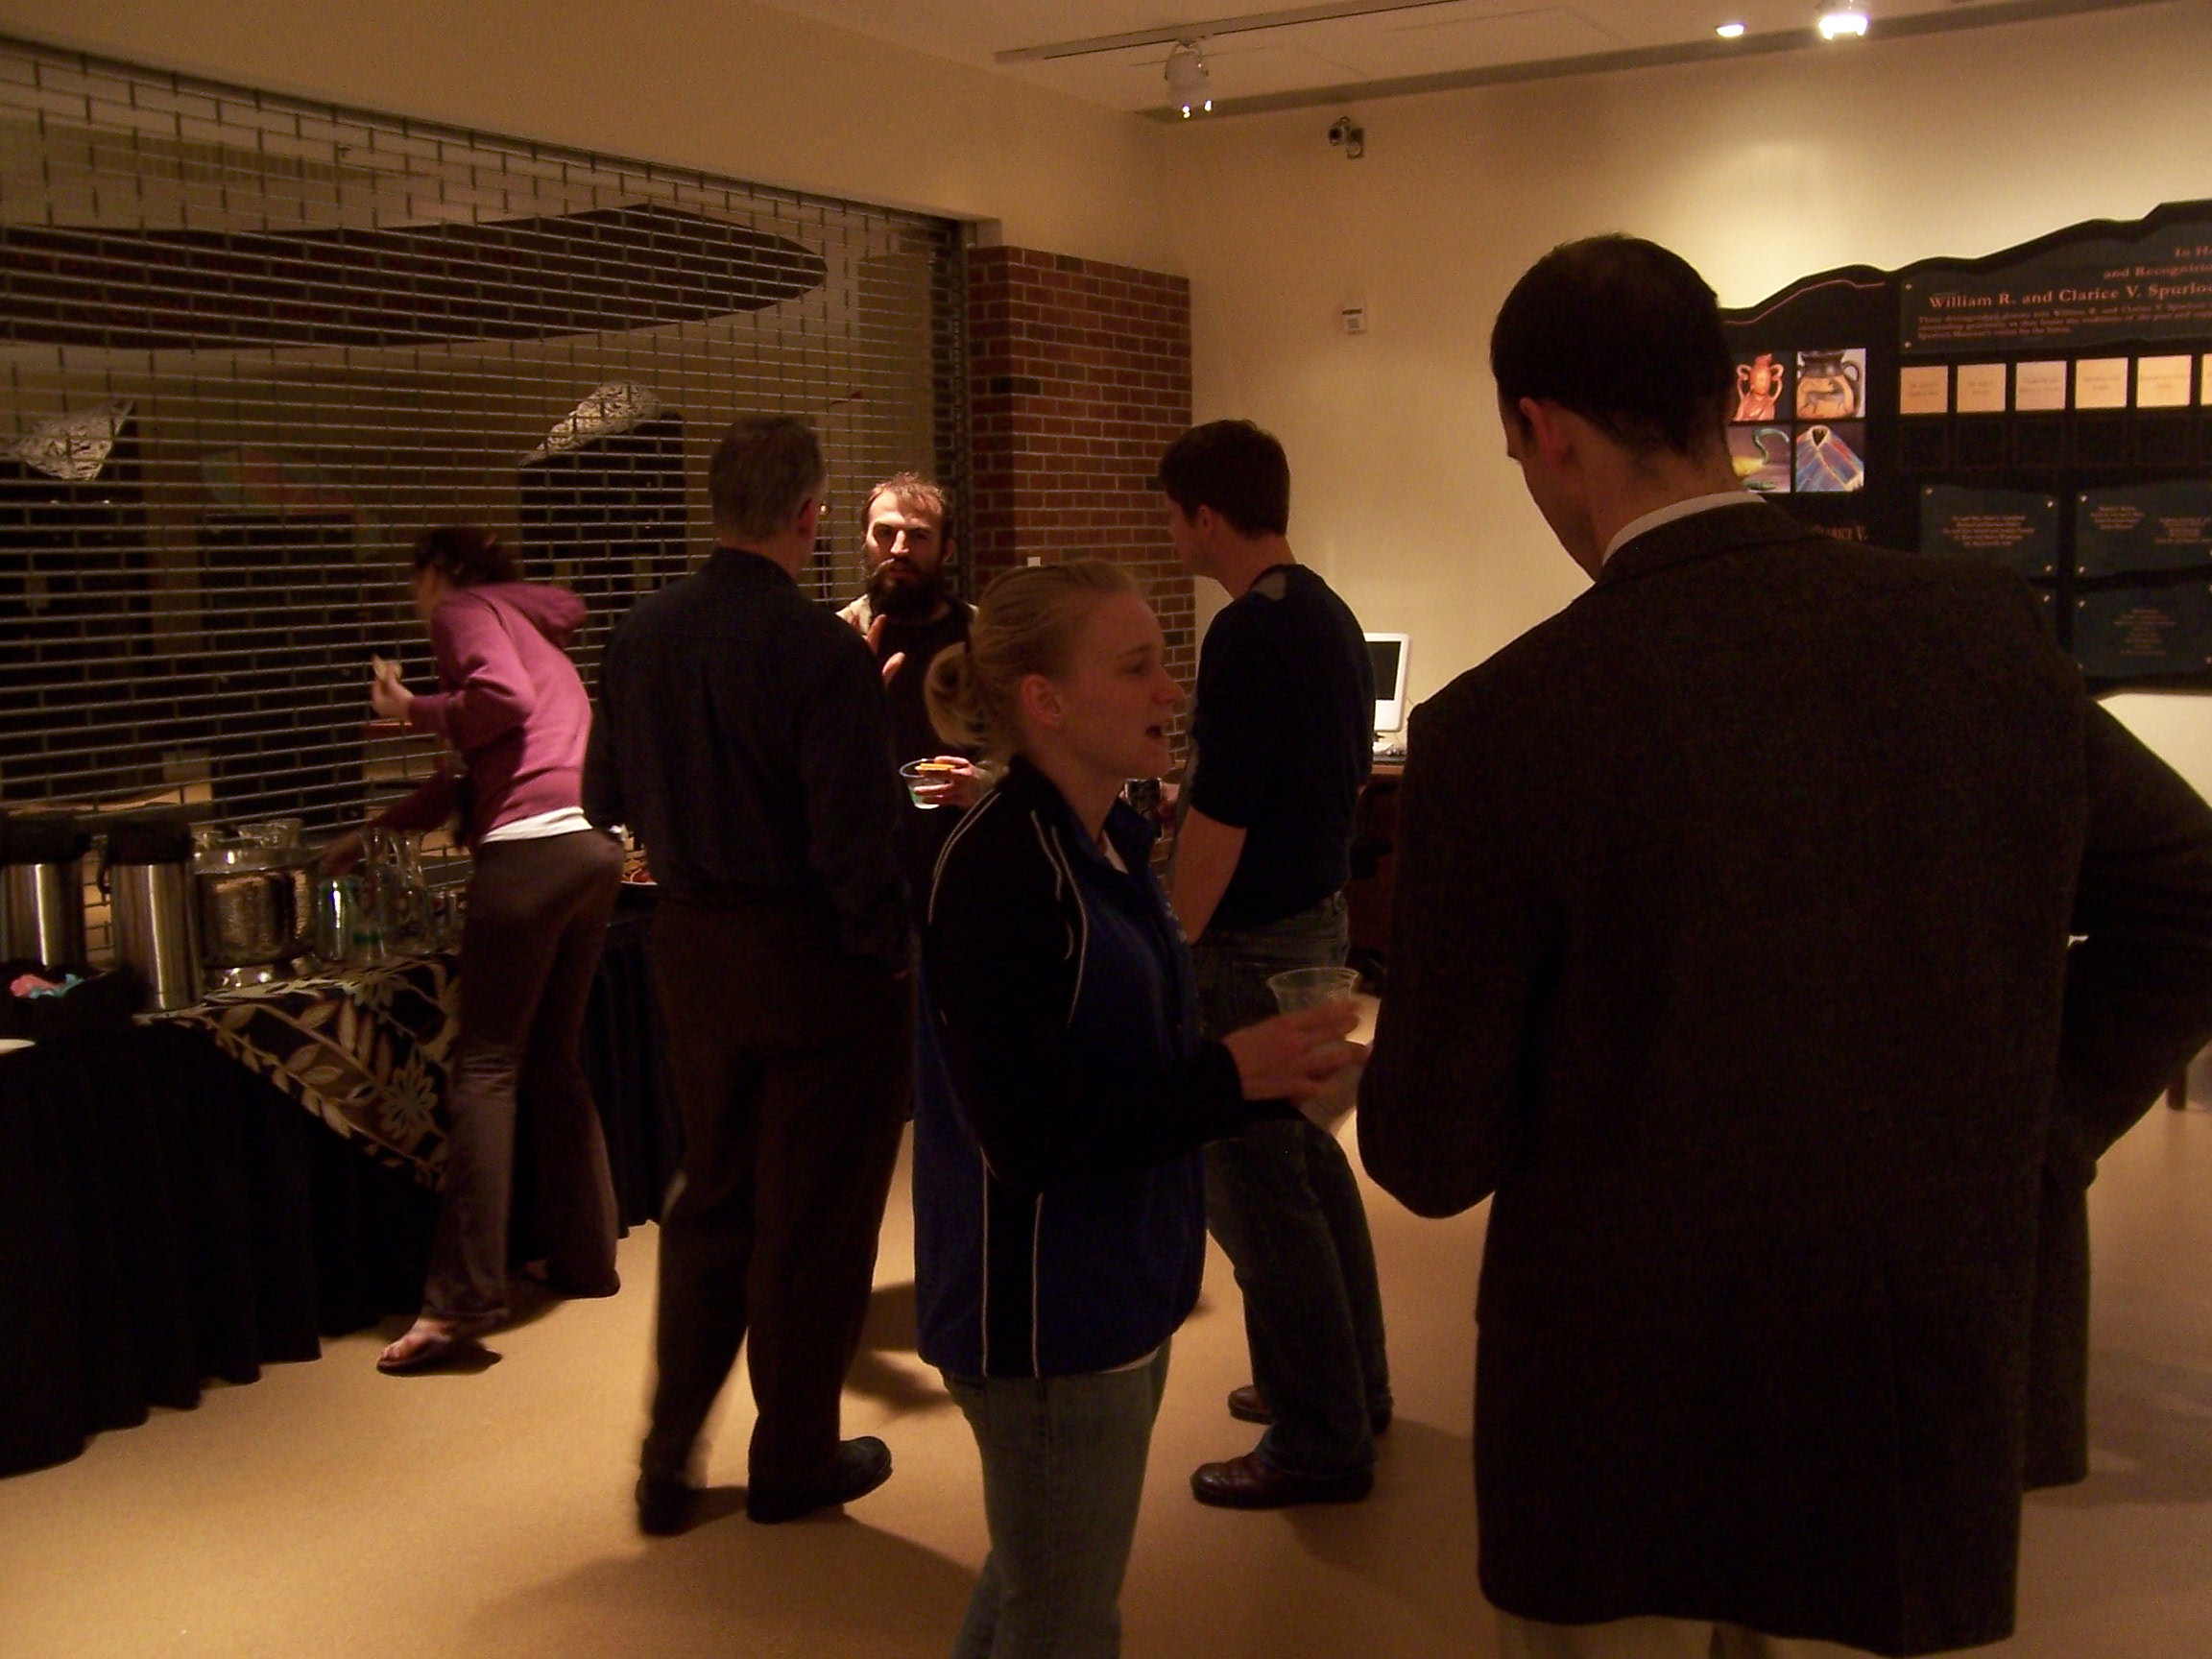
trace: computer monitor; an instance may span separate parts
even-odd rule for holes
[[[1371,662],[1376,692],[1373,728],[1378,734],[1396,732],[1404,726],[1409,636],[1402,633],[1368,633],[1364,635]]]

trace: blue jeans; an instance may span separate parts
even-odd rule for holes
[[[990,1549],[951,1651],[953,1659],[1114,1659],[1120,1651],[1119,1596],[1136,1528],[1152,1431],[1168,1369],[1168,1344],[1164,1342],[1149,1363],[1128,1370],[1046,1378],[964,1379],[946,1373],[945,1382],[974,1433],[981,1457]]]
[[[1371,1421],[1391,1407],[1381,1300],[1372,1243],[1356,1178],[1337,1141],[1301,1118],[1258,1122],[1235,1138],[1211,1143],[1205,1150],[1208,1226],[1231,1261],[1242,1296],[1254,1382],[1276,1418],[1257,1447],[1263,1461],[1295,1474],[1329,1475],[1371,1467],[1375,1459]],[[1270,925],[1233,931],[1209,930],[1192,951],[1207,1035],[1216,1039],[1277,1012],[1265,978],[1291,968],[1343,965],[1348,948],[1345,903],[1337,894],[1316,907]]]

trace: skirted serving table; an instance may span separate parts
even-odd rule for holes
[[[92,1433],[143,1422],[152,1407],[195,1407],[206,1379],[252,1382],[264,1363],[318,1358],[320,1339],[417,1307],[444,1159],[447,1053],[453,1039],[454,958],[430,955],[214,997],[201,1005],[101,1036],[45,1043],[0,1058],[0,1300],[11,1340],[0,1346],[0,1476],[74,1457]],[[626,1227],[653,1217],[681,1147],[644,948],[650,901],[626,891],[601,960],[588,1016],[583,1056],[606,1130],[620,1215]],[[536,1256],[528,1169],[517,1169],[512,1257]]]

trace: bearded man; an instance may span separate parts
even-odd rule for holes
[[[881,670],[895,759],[901,764],[930,760],[950,769],[908,794],[900,826],[900,850],[911,893],[926,895],[938,853],[966,806],[978,796],[981,781],[971,757],[950,752],[930,724],[923,692],[929,664],[941,651],[967,639],[972,609],[950,591],[947,572],[956,549],[947,528],[950,502],[943,487],[912,471],[900,472],[875,486],[866,502],[862,548],[867,566],[865,591],[837,613],[866,637]]]

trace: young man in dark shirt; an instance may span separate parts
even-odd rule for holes
[[[795,580],[812,555],[826,469],[815,434],[795,417],[746,417],[717,448],[709,481],[718,545],[698,572],[641,600],[610,639],[586,771],[585,808],[596,825],[626,822],[643,841],[661,892],[650,949],[686,1144],[661,1217],[656,1383],[637,1494],[639,1527],[650,1534],[681,1531],[692,1515],[695,1441],[743,1341],[758,1414],[751,1442],[747,1514],[773,1523],[863,1495],[889,1478],[889,1451],[874,1436],[839,1441],[839,1399],[869,1299],[878,1228],[902,1130],[913,1029],[908,909],[895,844],[899,807],[878,673],[861,639],[801,591]]]
[[[947,569],[957,548],[947,527],[950,502],[941,485],[907,470],[877,483],[865,502],[862,548],[867,569],[865,592],[837,613],[866,638],[882,674],[894,757],[900,763],[935,759],[950,768],[943,781],[923,786],[935,805],[924,805],[907,793],[901,814],[901,855],[917,904],[926,896],[938,853],[981,783],[971,758],[950,750],[931,726],[923,693],[928,668],[940,651],[967,639],[972,608],[950,591]]]
[[[1169,448],[1159,469],[1176,552],[1192,573],[1219,580],[1232,596],[1203,641],[1191,732],[1192,752],[1175,851],[1171,901],[1193,950],[1208,1037],[1216,1039],[1276,1012],[1267,976],[1295,968],[1342,965],[1349,950],[1344,897],[1354,815],[1371,765],[1374,685],[1359,622],[1318,575],[1296,563],[1286,537],[1290,475],[1280,444],[1248,421],[1220,421],[1192,429]],[[1301,1118],[1262,1122],[1206,1148],[1208,1224],[1231,1260],[1243,1295],[1254,1382],[1230,1394],[1232,1415],[1271,1425],[1253,1454],[1200,1466],[1191,1481],[1200,1502],[1238,1508],[1360,1500],[1372,1488],[1375,1432],[1389,1422],[1391,1402],[1374,1256],[1356,1179],[1336,1140]]]

